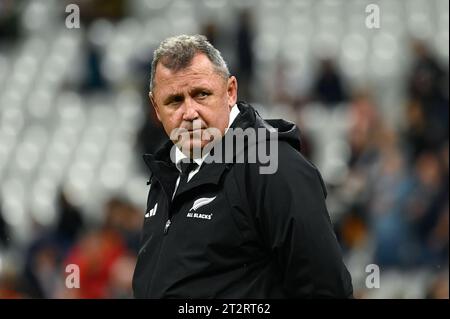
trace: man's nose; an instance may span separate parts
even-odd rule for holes
[[[192,121],[198,118],[199,116],[198,111],[197,113],[195,102],[191,99],[189,98],[184,101],[184,107],[183,120],[188,121]]]

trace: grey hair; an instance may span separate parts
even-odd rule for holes
[[[198,35],[180,35],[168,38],[162,41],[160,45],[154,52],[151,69],[151,75],[149,88],[151,92],[155,85],[154,81],[157,64],[160,62],[166,67],[173,71],[177,71],[185,68],[189,66],[192,60],[197,53],[201,53],[205,54],[214,66],[217,73],[227,79],[230,75],[229,69],[220,52],[209,42],[205,36],[196,34]]]

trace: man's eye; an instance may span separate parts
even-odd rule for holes
[[[183,98],[181,97],[174,97],[174,98],[170,100],[168,104],[174,106],[178,105],[179,104],[183,101]]]
[[[208,92],[202,91],[203,92],[199,92],[198,95],[198,96],[202,98],[205,97],[206,97],[210,95]]]

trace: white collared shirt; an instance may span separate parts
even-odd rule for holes
[[[205,159],[209,154],[209,153],[205,154],[204,154],[202,158],[197,158],[192,160],[198,165],[196,169],[191,171],[188,175],[187,183],[188,182],[192,179],[193,175],[194,176],[198,173]],[[238,115],[240,111],[236,103],[232,108],[229,115],[229,122],[227,128],[225,129],[225,133],[226,133]],[[177,147],[175,151],[176,168],[181,172],[181,168],[180,164],[183,159],[187,158],[187,156]],[[178,187],[180,181],[180,177],[178,177],[172,198],[175,194]]]

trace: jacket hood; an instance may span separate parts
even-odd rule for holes
[[[277,132],[277,136],[278,140],[286,142],[294,148],[299,151],[301,151],[301,146],[300,131],[296,124],[292,122],[281,119],[263,119],[259,114],[252,106],[245,102],[241,101],[237,103],[240,111],[240,115],[233,124],[232,127],[236,126],[239,127],[245,126],[244,128],[250,127],[257,128],[266,128],[269,130],[275,129]]]

